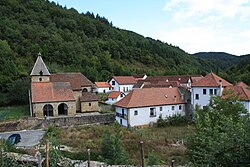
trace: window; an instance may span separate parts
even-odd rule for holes
[[[123,92],[125,92],[125,87],[123,87]]]
[[[182,110],[182,106],[180,104],[179,106],[179,110]]]
[[[122,126],[122,119],[120,119],[120,123]]]
[[[134,112],[134,115],[138,115],[138,111],[136,109]]]
[[[87,88],[83,88],[82,92],[88,92]]]
[[[122,109],[122,115],[124,115],[124,109]]]
[[[172,106],[172,110],[175,110],[175,106]]]
[[[123,94],[121,94],[120,97],[123,97]]]
[[[115,85],[115,81],[112,81],[112,85]]]
[[[160,111],[162,111],[162,107],[160,107]]]
[[[40,83],[42,80],[41,76],[39,79]]]
[[[106,90],[104,88],[103,93],[106,93]]]
[[[150,108],[150,117],[156,117],[155,108]]]
[[[111,90],[111,87],[109,87],[109,90]]]
[[[203,94],[206,95],[206,89],[203,89]]]
[[[209,89],[209,94],[212,95],[213,95],[213,89]]]
[[[128,92],[128,87],[126,87],[126,91]]]
[[[217,89],[214,89],[214,95],[217,95]]]
[[[198,100],[199,100],[199,94],[195,94],[195,99]]]
[[[91,106],[91,103],[89,103],[89,106]]]

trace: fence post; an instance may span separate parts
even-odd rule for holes
[[[50,141],[46,140],[46,167],[49,167],[49,142]]]
[[[42,160],[41,153],[39,151],[37,154],[38,163],[38,167],[42,167]]]
[[[90,167],[90,149],[86,150],[88,151],[88,167]]]
[[[144,167],[144,142],[142,141],[140,141],[141,153],[141,166]]]

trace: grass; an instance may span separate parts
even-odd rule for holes
[[[140,150],[139,143],[142,139],[145,144],[145,157],[147,160],[149,153],[153,152],[167,165],[169,164],[172,158],[175,158],[177,164],[185,164],[185,155],[186,147],[182,144],[177,147],[172,145],[179,141],[185,140],[185,138],[188,132],[188,126],[181,126],[181,127],[149,128],[137,129],[127,128],[121,127],[122,139],[122,143],[129,156],[130,162],[132,164],[138,165],[140,162]],[[100,154],[100,150],[103,133],[106,130],[114,131],[115,126],[109,125],[96,125],[94,126],[83,126],[63,128],[58,129],[58,133],[57,138],[60,144],[66,145],[72,147],[79,152],[85,152],[89,147],[94,155]],[[96,160],[93,156],[91,160]]]
[[[27,105],[23,105],[25,106],[20,106],[4,107],[0,107],[0,121],[6,121],[16,119],[18,119],[25,116],[29,116],[30,115],[29,110],[29,106]]]

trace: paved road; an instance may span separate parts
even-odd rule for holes
[[[15,146],[19,147],[30,148],[36,146],[42,138],[45,133],[45,131],[41,130],[26,130],[22,131],[16,131],[0,133],[0,138],[8,139],[8,138],[11,134],[18,133],[21,135],[21,141]]]

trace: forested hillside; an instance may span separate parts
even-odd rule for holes
[[[27,101],[27,91],[29,80],[29,75],[38,53],[42,53],[44,61],[48,65],[50,72],[71,72],[69,71],[81,72],[93,81],[107,80],[111,75],[127,75],[141,73],[145,73],[149,75],[180,74],[189,74],[205,72],[215,67],[205,61],[188,54],[179,48],[150,38],[146,38],[140,35],[130,31],[122,30],[113,26],[106,18],[88,12],[84,14],[79,14],[75,9],[67,9],[46,0],[0,0],[0,61],[1,65],[0,74],[0,105],[23,103]]]
[[[217,66],[219,69],[224,70],[234,65],[236,65],[247,58],[247,56],[238,56],[222,52],[201,52],[193,54],[196,57],[201,58],[205,60],[209,61]]]
[[[233,83],[235,83],[241,81],[242,81],[250,85],[250,55],[245,55],[243,60],[239,63],[238,64],[231,67],[227,70],[225,72],[225,78]]]

